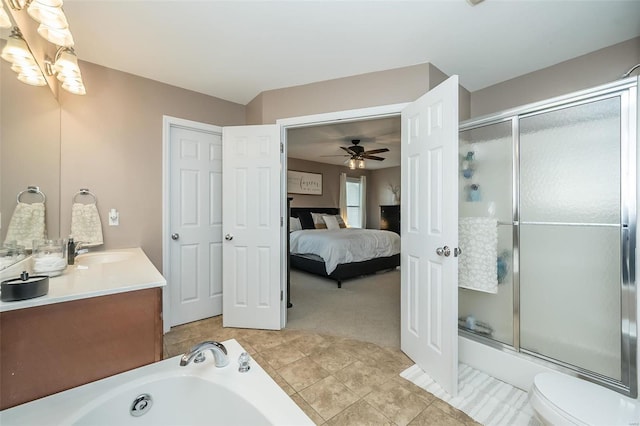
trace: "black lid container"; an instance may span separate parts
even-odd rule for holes
[[[49,276],[39,276],[37,275],[31,276],[25,271],[23,271],[19,278],[12,279],[4,281],[0,284],[0,300],[4,302],[24,300],[39,297],[47,294],[49,289]]]

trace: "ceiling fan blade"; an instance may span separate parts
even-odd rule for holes
[[[372,160],[381,161],[385,160],[385,158],[376,156],[368,155],[363,155],[362,158]]]
[[[347,154],[338,154],[336,155],[322,155],[318,157],[351,157],[351,155]]]
[[[357,155],[356,152],[352,151],[351,148],[342,146],[339,147],[348,153],[353,156]]]
[[[389,150],[388,148],[382,148],[380,149],[376,149],[363,152],[364,155],[381,153],[386,152],[390,151]]]

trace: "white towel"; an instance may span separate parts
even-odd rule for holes
[[[462,251],[459,257],[458,270],[458,283],[459,287],[491,293],[497,293],[498,289],[497,270],[497,243],[498,239],[497,228],[497,220],[493,218],[481,217],[459,218],[459,246]]]
[[[88,204],[74,203],[72,207],[71,229],[71,233],[76,243],[81,243],[86,247],[98,246],[103,244],[102,226],[97,207],[95,203]]]
[[[40,240],[46,238],[45,215],[45,203],[34,203],[30,204],[18,202],[16,206],[7,229],[5,244],[15,241],[19,245],[23,246],[27,249],[32,249],[32,241],[35,239]]]

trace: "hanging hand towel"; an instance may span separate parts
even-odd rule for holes
[[[35,238],[36,240],[45,239],[46,234],[45,221],[45,203],[34,203],[30,204],[18,202],[16,206],[8,227],[5,244],[15,241],[19,245],[23,246],[27,249],[32,249],[32,242]]]
[[[493,218],[479,217],[459,218],[459,246],[462,251],[459,257],[458,270],[458,283],[459,287],[491,293],[497,293],[498,289],[497,270],[497,220]]]
[[[95,203],[88,204],[74,203],[72,207],[71,233],[76,243],[81,243],[85,247],[91,247],[103,244],[103,238],[101,222],[97,207]]]

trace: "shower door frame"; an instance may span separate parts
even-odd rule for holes
[[[513,303],[513,346],[460,328],[460,335],[512,355],[542,364],[546,367],[596,383],[633,398],[638,396],[638,371],[637,358],[638,316],[636,270],[637,212],[638,189],[637,184],[637,170],[638,158],[637,145],[639,137],[637,128],[640,117],[638,107],[638,87],[640,78],[634,77],[566,95],[526,105],[462,122],[459,127],[459,132],[511,121],[512,155],[512,183]],[[521,348],[520,342],[520,266],[519,262],[520,236],[520,166],[520,119],[596,101],[619,97],[621,102],[620,121],[620,186],[621,194],[620,203],[621,218],[620,233],[621,255],[620,310],[621,332],[620,338],[621,350],[621,381]]]

